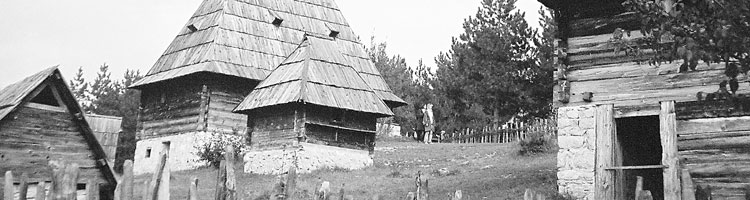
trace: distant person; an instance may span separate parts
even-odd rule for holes
[[[435,131],[434,118],[432,110],[433,105],[431,104],[426,104],[422,110],[424,114],[423,120],[424,128],[424,140],[423,140],[425,144],[429,144],[432,143],[433,132]]]
[[[418,104],[414,104],[414,110],[416,119],[415,128],[415,138],[419,141],[423,141],[425,127],[423,123],[424,113],[423,113],[421,108],[422,106]]]

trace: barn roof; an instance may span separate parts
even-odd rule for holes
[[[135,88],[200,72],[210,72],[261,81],[289,55],[293,52],[305,34],[323,36],[329,36],[333,32],[337,32],[336,40],[344,56],[355,64],[355,69],[371,88],[383,99],[396,106],[405,105],[404,101],[393,94],[368,56],[363,47],[333,0],[206,0],[200,6],[144,78],[130,86]]]
[[[97,140],[102,147],[106,154],[109,161],[114,162],[116,154],[117,145],[119,137],[119,135],[122,130],[121,126],[122,122],[122,117],[92,114],[86,114],[86,120],[88,123]]]
[[[394,115],[382,99],[374,92],[357,72],[351,61],[340,51],[341,47],[339,43],[331,39],[312,36],[307,36],[295,51],[247,96],[234,111],[247,111],[259,108],[296,102],[301,102],[324,106],[388,116]]]
[[[104,162],[103,173],[107,179],[116,184],[116,179],[110,165],[113,164],[106,161],[107,156],[102,147],[98,141],[84,116],[79,104],[70,91],[59,70],[55,67],[48,68],[17,82],[0,89],[0,121],[2,120],[15,110],[33,97],[32,93],[38,88],[44,86],[45,81],[49,81],[49,83],[53,84],[58,91],[61,99],[70,114],[81,117],[73,117],[79,126],[83,136],[86,140],[96,157],[91,159],[97,160],[100,159]]]

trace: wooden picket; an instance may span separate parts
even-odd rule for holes
[[[442,142],[447,143],[504,143],[515,142],[526,139],[529,134],[542,134],[546,136],[554,136],[556,133],[556,119],[537,119],[527,123],[520,121],[512,122],[499,127],[494,127],[488,126],[476,128],[467,128],[442,135]]]

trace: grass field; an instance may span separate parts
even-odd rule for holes
[[[464,199],[522,199],[523,193],[527,188],[546,193],[551,195],[556,193],[556,158],[554,152],[532,156],[521,156],[517,154],[518,144],[433,144],[427,145],[412,141],[390,141],[388,142],[379,142],[374,157],[374,165],[365,169],[350,171],[339,169],[318,170],[310,174],[301,174],[298,179],[298,195],[302,196],[311,195],[322,181],[330,181],[333,192],[338,192],[343,185],[347,195],[352,195],[357,199],[368,199],[378,193],[382,199],[403,199],[407,192],[415,190],[415,176],[418,170],[429,180],[430,196],[433,200],[447,199],[448,195],[459,189],[463,191]],[[171,199],[186,199],[189,181],[193,177],[199,178],[199,193],[201,199],[213,199],[217,171],[209,168],[172,173],[171,186]],[[238,173],[237,178],[238,193],[241,199],[257,199],[270,191],[277,176]],[[444,167],[450,171],[449,175],[441,176],[435,171]],[[139,183],[146,180],[149,176],[138,176],[135,182]],[[142,194],[141,187],[136,184],[136,195]],[[237,171],[241,173],[241,166],[237,166]]]

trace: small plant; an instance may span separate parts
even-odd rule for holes
[[[386,176],[386,177],[393,178],[403,178],[407,175],[401,173],[400,171],[393,171],[387,175]]]
[[[219,168],[220,161],[224,159],[225,149],[227,145],[231,145],[234,149],[235,159],[237,160],[241,158],[241,154],[242,150],[246,147],[244,140],[239,136],[225,134],[215,133],[211,133],[211,136],[208,137],[197,143],[198,145],[195,147],[199,150],[195,154],[199,157],[198,161],[205,161],[209,166],[213,166],[215,168]]]
[[[520,148],[519,153],[522,155],[533,155],[538,153],[542,153],[553,149],[554,144],[553,143],[552,138],[546,135],[545,132],[537,131],[529,133],[525,139],[519,141]]]

